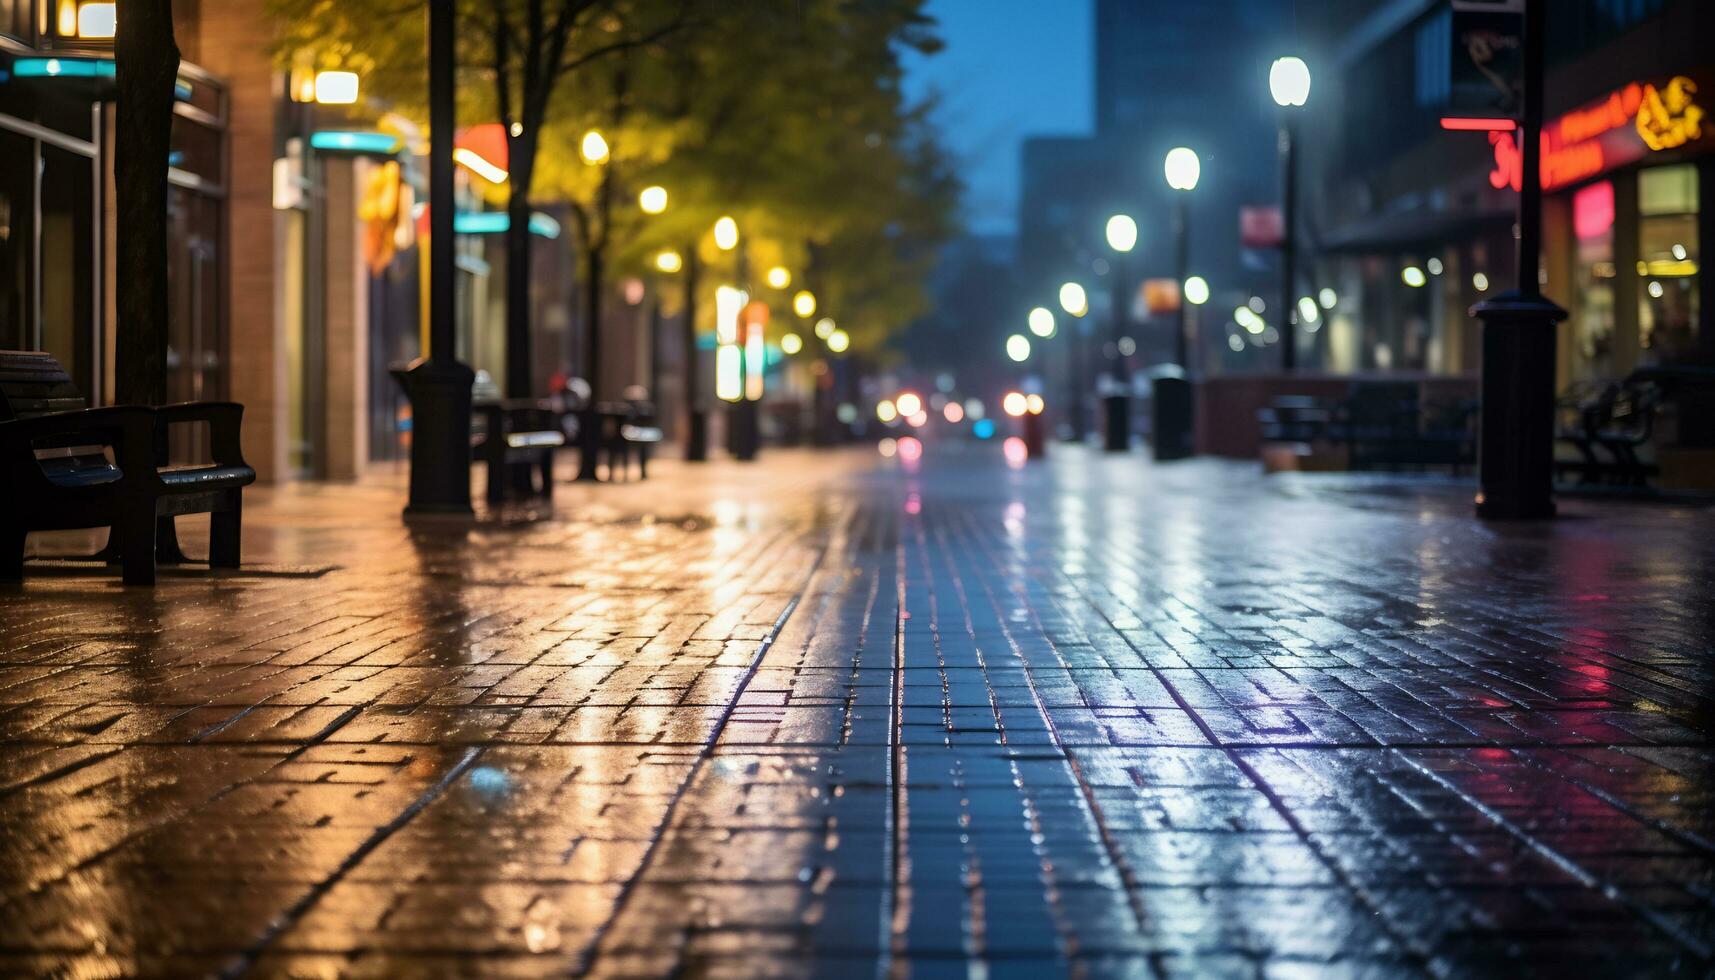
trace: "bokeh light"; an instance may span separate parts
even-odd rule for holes
[[[716,246],[722,250],[729,251],[736,247],[739,239],[739,232],[736,220],[729,216],[723,216],[716,221],[713,227],[713,235]]]
[[[582,138],[580,145],[580,154],[585,163],[592,165],[604,163],[609,157],[609,148],[607,142],[601,133],[595,130],[590,130]]]
[[[1083,317],[1088,311],[1088,302],[1087,295],[1083,287],[1075,282],[1066,282],[1060,288],[1058,297],[1063,310],[1074,317]]]
[[[1052,312],[1041,306],[1032,309],[1028,315],[1028,323],[1031,333],[1041,338],[1051,338],[1055,332],[1055,320]]]
[[[1183,293],[1186,300],[1193,305],[1204,305],[1210,298],[1210,287],[1206,280],[1199,276],[1191,276],[1184,281],[1183,288]]]

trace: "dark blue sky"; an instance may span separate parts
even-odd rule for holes
[[[938,116],[945,129],[945,141],[958,160],[967,186],[965,210],[970,229],[979,232],[1015,231],[1021,139],[1032,135],[1087,135],[1093,128],[1093,79],[1092,3],[1088,0],[931,0],[928,11],[938,19],[947,48],[929,59],[912,57],[908,63],[907,92],[914,98],[937,92],[943,101]]]

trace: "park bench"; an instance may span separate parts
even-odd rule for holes
[[[1477,402],[1468,399],[1440,404],[1422,402],[1418,382],[1365,382],[1356,382],[1340,407],[1338,428],[1348,445],[1352,470],[1447,466],[1456,474],[1476,461]]]
[[[473,412],[472,443],[473,459],[486,464],[486,499],[491,506],[498,505],[510,498],[552,500],[555,452],[566,444],[568,437],[556,412],[544,403],[533,400],[500,398],[498,389],[486,373],[479,373],[473,388]]]
[[[1300,469],[1310,460],[1319,461],[1311,468],[1388,469],[1411,467],[1448,466],[1456,473],[1476,461],[1476,402],[1423,403],[1417,382],[1354,381],[1344,398],[1280,395],[1257,413],[1266,461],[1272,452],[1288,450],[1299,458]]]
[[[1660,471],[1656,464],[1644,458],[1643,451],[1655,435],[1658,413],[1664,404],[1665,386],[1651,376],[1638,372],[1619,382],[1586,382],[1570,386],[1556,402],[1561,419],[1556,440],[1575,449],[1578,458],[1556,460],[1556,467],[1561,475],[1578,474],[1580,484],[1616,483],[1623,486],[1642,487]]]
[[[647,467],[651,449],[663,440],[663,431],[657,423],[652,403],[640,400],[604,403],[597,406],[603,429],[602,449],[607,461],[609,480],[629,479],[631,460],[636,457],[640,479],[647,479]]]
[[[110,527],[113,533],[103,556],[119,558],[125,584],[154,584],[157,562],[181,562],[173,519],[181,514],[211,513],[209,565],[230,568],[239,566],[243,487],[255,481],[255,471],[244,462],[239,444],[243,406],[230,402],[194,402],[157,407],[119,406],[90,409],[62,366],[49,353],[0,350],[0,582],[22,579],[26,535],[33,531]],[[200,423],[207,426],[210,462],[191,465],[167,465],[166,450],[171,426]]]

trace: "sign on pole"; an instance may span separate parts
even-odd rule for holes
[[[1280,247],[1285,238],[1285,226],[1281,208],[1276,205],[1241,206],[1239,215],[1241,245],[1248,249],[1270,249]]]
[[[1523,49],[1523,0],[1452,0],[1452,17],[1449,90],[1449,110],[1459,115],[1486,116],[1517,119],[1522,105]]]

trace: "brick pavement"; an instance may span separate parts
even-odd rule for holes
[[[109,578],[47,570],[0,600],[0,973],[102,975],[1087,976],[1707,975],[1715,952],[1715,769],[1709,748],[1715,509],[1572,501],[1554,525],[1478,526],[1455,488],[1328,477],[1262,478],[1246,467],[1201,461],[1171,467],[1068,453],[1018,472],[994,456],[936,458],[918,472],[874,465],[870,456],[773,454],[755,467],[672,468],[640,487],[562,487],[556,520],[405,530],[395,481],[255,493],[246,557],[261,576],[168,575],[158,590],[124,590]],[[321,562],[339,566],[317,577],[285,575]]]

